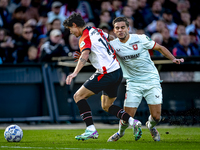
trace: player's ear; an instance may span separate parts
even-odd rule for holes
[[[78,26],[74,23],[72,23],[73,27],[77,27]]]

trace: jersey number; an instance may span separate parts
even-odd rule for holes
[[[110,42],[109,44],[105,39],[106,43],[105,43],[101,38],[97,40],[102,43],[106,48],[109,55],[113,54],[114,52],[114,51],[111,45],[110,46]]]

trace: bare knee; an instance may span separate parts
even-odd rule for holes
[[[112,104],[107,103],[102,105],[102,109],[107,112],[108,112],[109,108]]]
[[[157,122],[159,122],[161,118],[161,116],[159,115],[156,115],[152,116],[153,120]]]
[[[76,103],[80,100],[82,99],[86,99],[86,98],[82,96],[77,92],[73,95],[74,100]]]

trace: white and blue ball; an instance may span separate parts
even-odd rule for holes
[[[4,134],[5,139],[9,142],[20,142],[23,136],[23,132],[21,128],[17,125],[11,125],[9,126],[5,129]]]

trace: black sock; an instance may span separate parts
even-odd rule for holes
[[[123,110],[123,109],[118,106],[114,105],[111,105],[108,110],[109,113],[116,116],[116,117],[125,121],[128,122],[128,120],[130,117],[130,115]]]
[[[81,117],[86,124],[86,126],[93,125],[92,115],[90,107],[85,99],[83,99],[81,100],[76,103],[79,109],[79,112]]]

